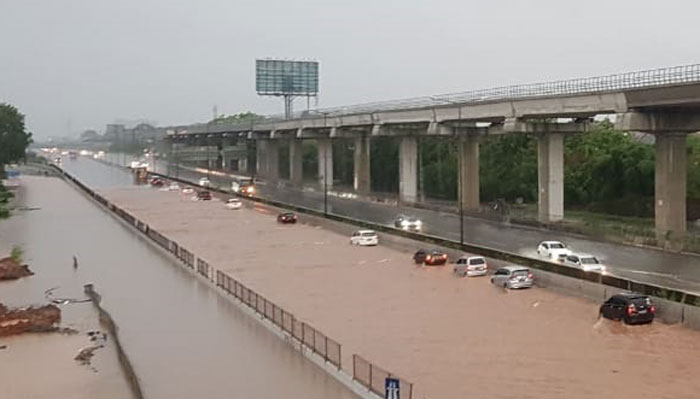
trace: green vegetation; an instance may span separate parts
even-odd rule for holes
[[[24,158],[27,147],[32,143],[31,133],[27,132],[25,128],[24,115],[19,112],[14,106],[4,103],[0,103],[0,179],[5,177],[4,169],[6,165],[20,160]],[[5,218],[9,216],[9,211],[7,207],[8,202],[12,195],[0,184],[0,218]]]
[[[567,137],[565,144],[565,199],[567,207],[579,210],[624,216],[651,217],[653,213],[655,154],[653,145],[642,142],[626,132],[616,130],[611,122],[605,121],[594,124],[590,132]],[[489,202],[501,198],[511,201],[521,198],[526,202],[533,203],[537,201],[537,137],[516,134],[487,138],[480,144],[480,185],[482,202]],[[430,138],[421,142],[423,185],[425,193],[432,198],[455,200],[457,196],[457,148],[453,139]],[[688,136],[688,181],[689,219],[695,219],[700,207],[700,136]],[[377,160],[373,155],[372,161],[373,175]],[[378,151],[377,156],[384,154]]]
[[[210,121],[208,123],[212,124],[229,123],[249,123],[257,121],[263,119],[264,117],[255,113],[249,111],[231,115],[221,115]]]
[[[10,256],[15,262],[20,263],[22,262],[24,253],[24,249],[21,247],[17,245],[16,245],[12,247],[12,248]]]

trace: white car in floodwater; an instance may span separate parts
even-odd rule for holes
[[[179,184],[172,182],[167,187],[168,191],[179,191],[180,189],[180,188]]]
[[[198,184],[202,187],[210,187],[211,183],[209,179],[205,177],[201,177],[203,178],[200,178]]]
[[[363,246],[375,246],[379,244],[378,236],[376,232],[372,230],[356,230],[352,235],[350,240],[350,244],[354,245]]]
[[[569,250],[565,244],[559,241],[543,241],[539,243],[537,248],[537,252],[540,257],[546,257],[551,259],[556,260],[563,256],[570,255],[572,250]]]
[[[228,209],[237,210],[235,209],[240,209],[242,206],[242,202],[240,199],[236,198],[232,198],[228,200],[227,201],[225,205]]]
[[[182,189],[182,193],[185,194],[190,194],[194,193],[194,189],[191,187],[185,187]]]

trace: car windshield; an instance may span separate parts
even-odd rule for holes
[[[644,297],[633,297],[635,298],[630,298],[629,302],[633,304],[638,307],[645,306],[647,306],[649,303],[650,302],[648,298]]]
[[[599,264],[599,261],[594,257],[584,257],[580,258],[582,264]]]
[[[480,265],[485,263],[485,260],[482,258],[472,258],[474,259],[470,259],[469,262],[472,265]]]
[[[361,233],[361,236],[364,237],[372,237],[376,236],[376,233],[374,232],[365,232]]]
[[[553,249],[565,249],[565,246],[561,243],[552,243],[551,245],[550,243],[550,248]]]

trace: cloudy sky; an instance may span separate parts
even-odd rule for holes
[[[550,0],[355,0],[351,1],[313,0],[279,1],[205,0],[0,0],[0,102],[11,102],[27,115],[28,126],[38,138],[76,134],[87,128],[104,129],[104,125],[118,120],[148,119],[163,125],[191,123],[210,119],[213,105],[226,114],[249,110],[261,113],[283,112],[281,99],[257,97],[254,85],[254,59],[265,57],[308,58],[321,61],[319,106],[332,106],[573,77],[580,77],[700,62],[700,3],[693,0],[588,0],[584,1]],[[298,101],[297,108],[305,107],[305,101]]]

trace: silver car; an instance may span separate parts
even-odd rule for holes
[[[508,266],[497,269],[491,278],[491,282],[496,286],[510,289],[525,288],[529,288],[533,286],[534,282],[534,277],[529,268],[520,266]]]

